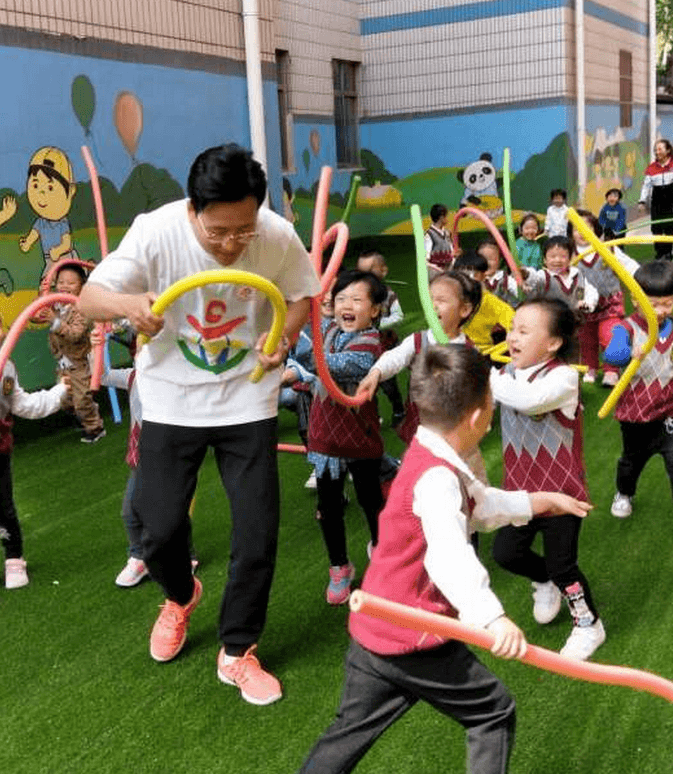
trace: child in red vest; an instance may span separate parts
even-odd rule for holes
[[[362,583],[363,590],[397,602],[456,617],[469,624],[484,627],[496,635],[492,653],[505,658],[519,658],[526,652],[524,633],[504,615],[503,608],[489,587],[487,570],[480,563],[469,540],[472,529],[488,530],[507,523],[526,524],[534,513],[570,511],[583,516],[590,506],[563,494],[508,492],[482,486],[472,475],[461,456],[479,443],[489,426],[494,408],[489,388],[489,362],[474,349],[458,345],[430,346],[412,369],[412,393],[420,413],[421,425],[405,456],[380,519],[380,536]],[[346,660],[345,684],[337,717],[315,746],[300,772],[330,774],[351,771],[378,737],[419,700],[424,700],[468,729],[468,769],[471,774],[501,774],[506,773],[515,727],[515,704],[502,683],[460,642],[423,634],[361,613],[350,614],[351,645]],[[414,750],[410,750],[406,769],[412,770]]]

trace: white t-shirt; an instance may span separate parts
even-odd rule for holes
[[[253,349],[260,334],[270,329],[273,313],[272,306],[264,294],[249,287],[230,284],[204,286],[184,294],[166,310],[164,328],[140,352],[136,360],[137,380],[144,420],[175,425],[202,427],[241,424],[270,418],[277,414],[277,399],[281,370],[270,371],[255,385],[247,380],[258,359]],[[127,293],[162,292],[178,280],[199,272],[225,269],[198,242],[188,217],[186,200],[179,200],[137,217],[117,248],[92,272],[89,281],[115,292]],[[273,281],[288,302],[319,294],[320,284],[308,255],[291,224],[265,207],[259,209],[256,230],[259,235],[229,268],[252,272]]]

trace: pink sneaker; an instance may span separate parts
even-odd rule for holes
[[[29,584],[29,580],[26,569],[26,561],[22,558],[15,558],[5,560],[5,586],[8,590],[22,587]]]
[[[272,674],[264,670],[255,654],[257,646],[253,644],[241,657],[235,658],[230,664],[225,664],[225,649],[221,647],[217,660],[217,676],[223,683],[238,687],[243,699],[250,703],[261,706],[267,705],[276,701],[282,697],[282,689],[279,680]]]
[[[349,599],[351,588],[351,583],[355,574],[355,567],[351,563],[341,566],[329,567],[330,582],[326,590],[326,599],[329,605],[337,605],[344,604]]]
[[[153,659],[159,662],[166,662],[171,660],[179,654],[186,640],[190,616],[201,599],[203,588],[200,580],[194,576],[194,589],[192,598],[186,605],[182,606],[175,602],[167,599],[161,608],[161,612],[154,625],[150,638],[150,653]]]

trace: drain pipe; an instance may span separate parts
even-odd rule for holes
[[[261,50],[259,26],[259,7],[258,0],[242,0],[242,8],[246,62],[246,72],[251,148],[256,159],[267,172],[267,155],[264,116],[263,89],[261,62]]]
[[[584,29],[584,0],[575,0],[575,48],[576,70],[576,98],[578,166],[578,202],[584,204],[584,196],[587,180],[587,169],[585,153],[586,132],[585,117],[585,90]]]
[[[648,22],[649,30],[649,126],[649,149],[647,150],[646,157],[651,153],[657,138],[657,105],[656,101],[657,81],[657,44],[656,21],[656,0],[650,0],[649,5],[649,18]]]

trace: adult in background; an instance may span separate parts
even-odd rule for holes
[[[638,205],[640,212],[644,212],[649,203],[652,222],[651,231],[653,235],[673,236],[673,189],[673,147],[667,139],[658,139],[654,146],[655,160],[645,169],[645,175]],[[671,252],[673,248],[673,243],[655,243],[656,257],[671,259]],[[656,222],[665,219],[670,221],[665,223]]]
[[[126,317],[139,332],[153,337],[136,358],[137,380],[143,413],[137,482],[132,507],[143,525],[143,555],[151,575],[162,587],[167,598],[150,636],[150,654],[160,663],[175,658],[185,643],[190,615],[201,599],[202,583],[191,574],[188,508],[196,486],[198,470],[209,447],[213,447],[222,482],[230,501],[232,526],[229,571],[220,613],[217,673],[220,681],[238,686],[245,701],[265,705],[282,697],[280,681],[262,667],[254,654],[265,620],[276,555],[279,514],[279,491],[276,449],[278,392],[282,365],[291,342],[308,318],[310,297],[320,292],[319,282],[308,256],[291,224],[263,206],[267,181],[262,167],[244,148],[231,144],[205,150],[195,159],[188,177],[188,197],[137,217],[117,248],[95,269],[81,295],[81,312],[98,321]],[[234,267],[266,277],[278,286],[289,305],[282,343],[270,357],[260,352],[272,319],[272,307],[264,295],[253,289],[230,284],[205,286],[183,295],[160,317],[150,311],[158,295],[179,279],[206,270]],[[256,385],[247,379],[258,360],[269,373]]]

